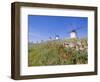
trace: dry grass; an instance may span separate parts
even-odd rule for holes
[[[84,46],[85,49],[87,47],[87,40],[85,39],[67,39],[65,40],[58,40],[48,41],[36,44],[29,44],[28,57],[28,65],[31,66],[40,66],[55,65],[63,65],[78,64],[84,64],[88,63],[88,60],[87,49],[82,50],[84,51],[78,51],[73,48],[65,48],[63,45],[64,42],[70,42],[68,43],[74,42],[78,42],[76,41],[80,42],[81,41]]]

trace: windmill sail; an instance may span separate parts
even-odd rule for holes
[[[69,34],[68,35],[70,34],[70,38],[77,38],[77,32],[83,29],[83,27],[79,27],[75,28],[76,27],[72,25],[69,27],[73,28],[65,34]]]

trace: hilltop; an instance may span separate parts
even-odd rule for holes
[[[66,39],[60,40],[62,39],[56,40],[52,40],[46,41],[39,43],[29,43],[28,46],[29,44],[28,53],[28,65],[31,66],[40,66],[55,65],[64,65],[79,64],[87,64],[88,62],[88,54],[87,50],[88,52],[87,45],[88,47],[87,40],[86,38],[82,38],[80,39]]]

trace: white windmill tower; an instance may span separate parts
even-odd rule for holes
[[[59,35],[56,35],[55,38],[57,41],[59,39]]]
[[[70,38],[77,38],[77,34],[76,30],[72,30],[70,33]]]
[[[78,38],[78,34],[77,31],[79,31],[83,29],[83,27],[78,27],[76,28],[71,25],[72,29],[72,30],[67,33],[69,34],[70,32],[70,38]]]

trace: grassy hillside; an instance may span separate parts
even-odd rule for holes
[[[78,64],[84,64],[88,63],[87,47],[88,43],[87,45],[87,39],[66,39],[64,40],[56,40],[48,41],[40,43],[34,43],[36,44],[32,43],[29,43],[28,54],[28,65],[31,66],[40,66],[55,65],[63,65]],[[67,48],[63,46],[64,41],[65,42],[69,43],[78,42],[82,42],[83,46],[84,46],[84,50],[76,50],[75,48],[67,47]]]

